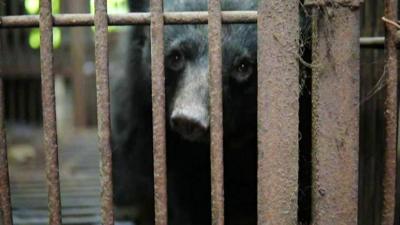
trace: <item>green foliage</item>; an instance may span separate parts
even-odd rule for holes
[[[28,40],[29,42],[29,46],[33,49],[39,49],[40,47],[40,33],[39,28],[35,28],[30,31]],[[53,28],[53,48],[59,48],[61,45],[62,40],[62,36],[61,29],[59,28]]]
[[[39,14],[40,2],[40,0],[25,0],[24,3],[25,9],[28,14]],[[60,0],[52,0],[52,12],[55,14],[60,13]]]
[[[107,0],[107,9],[109,14],[113,14],[128,13],[129,11],[128,3],[127,0]],[[110,26],[108,28],[109,33],[110,32],[118,32],[121,28],[122,27]],[[91,0],[90,3],[90,13],[93,14],[94,14],[95,10],[94,4],[94,0]],[[94,28],[91,29],[94,31]]]
[[[40,48],[40,32],[38,28],[34,28],[30,31],[28,39],[29,45],[32,49],[36,49]],[[39,14],[40,8],[40,0],[25,0],[24,3],[25,9],[27,13],[32,15],[37,14]],[[53,47],[58,49],[61,45],[62,37],[61,29],[59,28],[54,28],[53,31]],[[60,0],[52,0],[52,12],[55,14],[60,13]]]

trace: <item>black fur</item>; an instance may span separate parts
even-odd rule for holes
[[[233,24],[223,26],[223,75],[224,147],[225,187],[225,212],[227,224],[256,224],[256,204],[257,188],[256,184],[257,154],[256,126],[257,118],[257,36],[255,24]],[[139,224],[153,224],[153,181],[151,95],[149,26],[135,26],[130,33],[129,45],[129,59],[126,74],[114,83],[112,99],[113,143],[114,201],[117,206],[134,206],[139,210],[135,220]],[[169,122],[171,103],[178,93],[176,87],[183,75],[166,68],[167,134],[168,194],[169,224],[173,225],[210,224],[211,217],[210,168],[209,140],[208,136],[201,141],[187,141],[171,129]],[[208,52],[207,25],[165,25],[165,61],[167,67],[169,54],[177,48],[184,52],[186,61],[200,70],[208,70]],[[207,11],[207,0],[164,0],[164,11]],[[222,10],[256,10],[257,0],[224,0],[222,4]],[[241,82],[235,76],[239,63],[244,60],[247,64],[252,75]],[[141,1],[130,1],[131,11],[148,11],[148,2]]]

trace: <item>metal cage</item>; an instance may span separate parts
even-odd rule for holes
[[[209,0],[208,12],[163,12],[163,0],[151,0],[150,13],[107,14],[106,0],[95,0],[95,15],[85,14],[63,14],[53,15],[51,11],[51,0],[40,0],[40,16],[0,16],[0,28],[40,27],[40,44],[44,139],[49,203],[49,225],[61,225],[61,207],[54,88],[52,30],[54,26],[95,26],[95,45],[99,150],[101,154],[101,204],[102,224],[114,225],[111,155],[110,104],[108,60],[108,39],[107,26],[114,25],[150,24],[152,47],[151,51],[152,81],[155,219],[155,225],[167,225],[166,156],[164,73],[163,24],[209,24],[211,125],[211,142],[212,224],[224,225],[223,146],[221,72],[221,23],[258,23],[258,207],[258,225],[271,224],[278,225],[297,224],[298,159],[298,125],[299,71],[298,64],[299,10],[297,1],[287,0],[259,1],[258,11],[237,11],[221,12],[219,0]],[[319,66],[313,67],[312,99],[313,105],[312,137],[313,145],[313,224],[325,225],[334,224],[357,224],[359,124],[359,12],[360,0],[308,1],[306,2],[312,8],[313,28],[313,59]],[[386,128],[387,133],[385,167],[383,224],[392,225],[395,218],[395,191],[397,124],[397,67],[395,27],[386,22],[387,75]],[[3,83],[0,78],[0,201],[4,225],[13,225],[10,198],[4,118]],[[396,20],[395,0],[386,0],[386,18]],[[333,9],[334,16],[327,22],[328,13],[321,13],[322,9]],[[296,51],[282,51],[283,48]],[[363,40],[364,45],[370,40]]]

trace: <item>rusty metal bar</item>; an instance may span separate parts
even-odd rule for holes
[[[360,88],[359,61],[360,48],[359,38],[360,34],[359,23],[359,7],[325,5],[313,8],[313,23],[312,27],[313,39],[313,48],[312,103],[313,107],[312,111],[313,179],[312,195],[313,201],[312,212],[314,225],[357,224],[358,163],[359,141],[359,92]]]
[[[210,148],[211,152],[210,156],[211,168],[211,195],[212,217],[212,225],[224,225],[224,178],[223,155],[223,126],[222,83],[222,52],[221,47],[222,43],[222,27],[221,4],[219,0],[209,0],[208,4],[209,24],[208,22],[209,56],[209,63],[210,109]]]
[[[6,136],[5,123],[5,119],[4,86],[3,79],[0,79],[0,224],[7,225],[12,225],[13,223],[12,214],[10,193],[9,176],[8,166],[7,151]]]
[[[165,22],[168,24],[173,24],[202,23],[206,24],[207,22],[208,24],[209,12],[169,12],[165,14]],[[221,17],[220,21],[224,23],[253,23],[257,22],[257,11],[221,11]]]
[[[360,45],[361,47],[370,48],[382,48],[384,47],[385,37],[360,37]]]
[[[164,20],[165,24],[206,24],[208,21],[208,12],[164,12]],[[54,19],[54,26],[94,26],[94,16],[91,14],[59,14],[53,15]],[[150,24],[150,13],[128,13],[124,14],[108,14],[109,25],[129,25],[142,24],[140,25]],[[17,16],[6,16],[0,17],[0,27],[8,27],[12,28],[19,27],[39,27],[39,16],[31,15],[19,15]],[[255,23],[257,20],[257,11],[226,11],[222,13],[222,22],[227,23]]]
[[[98,136],[99,140],[98,145],[101,157],[100,167],[101,185],[101,209],[102,225],[114,225],[113,197],[112,180],[112,162],[111,139],[110,105],[109,74],[108,47],[108,32],[107,9],[107,4],[106,0],[95,0],[95,16],[94,20],[95,26],[95,52],[96,74],[97,103],[98,131]]]
[[[298,129],[299,121],[298,117],[299,105],[299,66],[297,61],[299,32],[299,15],[298,2],[290,0],[264,0],[259,2],[258,25],[258,225],[270,224],[279,225],[297,224],[298,166]]]
[[[154,170],[154,192],[155,214],[155,225],[166,225],[168,222],[167,197],[167,177],[166,154],[166,140],[165,107],[165,85],[164,62],[164,37],[163,33],[164,29],[163,6],[163,0],[150,0],[151,26],[150,28],[151,32],[151,68],[152,74],[151,78],[152,82],[152,105],[153,127],[153,148]]]
[[[44,147],[46,159],[46,168],[48,191],[49,225],[61,225],[61,210],[60,187],[58,156],[57,129],[56,120],[55,97],[54,75],[53,64],[53,28],[51,6],[51,0],[40,0],[40,42],[41,46],[40,50],[41,66],[42,92],[43,115]]]
[[[397,127],[398,99],[397,95],[398,91],[397,89],[398,81],[398,60],[396,44],[396,34],[397,28],[391,24],[385,22],[385,33],[386,39],[385,43],[386,65],[385,64],[386,72],[386,98],[384,106],[385,108],[385,130],[386,134],[385,143],[385,159],[383,185],[383,200],[382,221],[382,225],[393,225],[395,222],[395,208],[396,202],[395,198],[396,192],[396,175],[397,145]],[[395,21],[397,20],[397,1],[393,0],[385,0],[385,17],[390,20]]]

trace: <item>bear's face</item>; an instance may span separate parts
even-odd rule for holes
[[[189,141],[207,141],[210,124],[209,82],[208,34],[207,25],[166,25],[165,30],[165,59],[167,111],[168,123],[170,128]],[[255,130],[256,123],[257,73],[257,44],[256,25],[244,24],[236,24],[232,25],[223,25],[222,36],[222,63],[223,93],[224,125],[225,137],[242,138],[235,137],[235,133],[243,135],[243,131]]]

